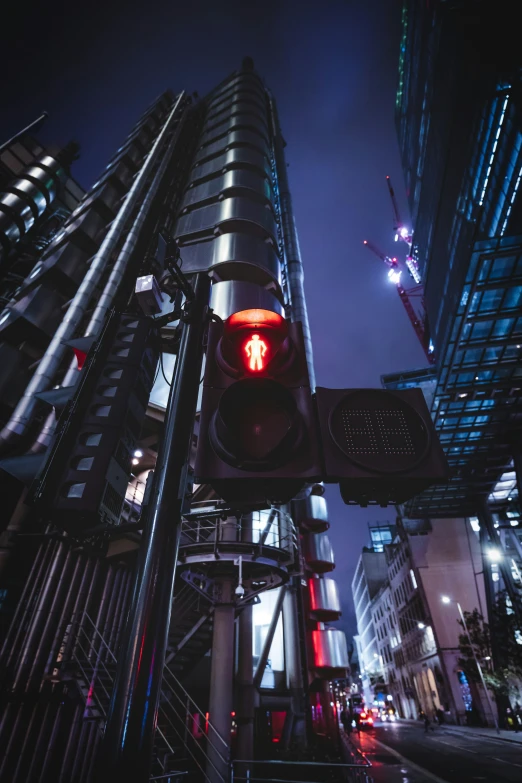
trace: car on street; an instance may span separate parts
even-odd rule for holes
[[[360,729],[372,729],[374,726],[374,719],[370,712],[362,711],[359,716],[358,724]]]

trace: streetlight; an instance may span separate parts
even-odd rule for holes
[[[426,628],[426,625],[424,623],[420,622],[418,622],[417,627],[422,630]]]
[[[455,603],[457,605],[461,620],[477,667],[489,706],[494,722],[497,734],[500,734],[498,723],[491,701],[489,692],[487,688],[482,669],[476,655],[470,635],[460,603],[447,596],[442,596],[441,600],[445,604]]]
[[[495,548],[490,548],[486,553],[488,558],[492,563],[497,564],[502,560],[503,554],[499,549]]]

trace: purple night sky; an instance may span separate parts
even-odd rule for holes
[[[167,87],[205,93],[239,66],[243,57],[248,54],[277,99],[283,133],[288,144],[286,152],[305,272],[305,282],[314,347],[317,384],[331,388],[380,386],[380,374],[425,366],[425,358],[392,285],[388,283],[385,266],[361,244],[368,237],[390,254],[402,250],[393,244],[392,213],[384,176],[390,174],[405,218],[407,214],[394,122],[394,107],[400,28],[400,0],[333,0],[292,2],[228,0],[180,3],[155,0],[134,4],[92,2],[84,4],[41,4],[29,11],[21,4],[12,28],[19,35],[3,58],[9,65],[9,77],[2,89],[4,111],[0,123],[0,137],[3,141],[46,109],[51,115],[40,135],[45,142],[64,143],[75,137],[83,148],[72,173],[88,189],[148,104]],[[394,509],[344,507],[336,486],[327,491],[337,567],[335,573],[341,591],[344,613],[341,623],[351,636],[356,630],[350,585],[358,555],[368,539],[367,522],[394,520]]]

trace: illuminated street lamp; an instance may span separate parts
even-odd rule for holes
[[[441,599],[444,604],[456,603],[458,609],[463,627],[465,631],[481,680],[492,716],[493,718],[497,734],[500,734],[498,723],[491,701],[489,692],[487,688],[482,669],[475,653],[474,647],[471,638],[460,603],[447,596],[442,596]]]
[[[503,553],[497,548],[490,548],[486,553],[488,558],[492,563],[497,564],[501,561],[503,557]]]
[[[423,622],[419,622],[417,625],[418,628],[421,629],[421,630],[426,628],[426,626]]]

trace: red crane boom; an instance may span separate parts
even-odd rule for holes
[[[363,244],[367,247],[389,267],[397,273],[390,278],[395,285],[400,299],[421,345],[430,364],[434,363],[435,359],[433,351],[430,352],[430,345],[429,336],[425,321],[416,312],[410,300],[413,297],[421,297],[424,311],[423,286],[419,285],[407,290],[402,285],[400,281],[400,270],[398,262],[396,258],[391,258],[384,253],[374,244],[368,240],[364,240]]]

